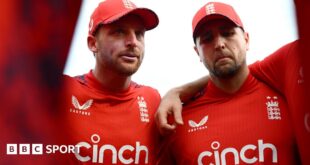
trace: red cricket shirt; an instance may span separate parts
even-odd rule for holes
[[[161,154],[161,164],[169,164],[173,163],[186,165],[193,164],[214,164],[218,165],[231,164],[247,164],[254,163],[271,164],[275,163],[283,165],[286,164],[296,164],[296,150],[295,139],[287,106],[285,101],[281,95],[273,91],[269,87],[255,79],[252,75],[249,75],[242,87],[238,91],[233,94],[228,94],[222,91],[218,88],[210,81],[207,85],[204,91],[196,100],[189,103],[183,107],[183,114],[184,126],[179,126],[174,134],[167,138]]]
[[[93,163],[114,164],[154,164],[157,155],[158,139],[159,134],[155,125],[154,118],[154,114],[160,102],[160,94],[153,88],[136,84],[132,82],[127,90],[119,93],[114,93],[104,90],[90,71],[89,73],[75,78],[65,77],[70,89],[66,99],[70,103],[67,109],[64,110],[67,112],[66,120],[71,132],[70,143],[80,146],[78,153],[74,154],[75,159],[82,163],[89,164]]]

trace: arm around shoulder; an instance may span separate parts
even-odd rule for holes
[[[157,111],[156,116],[156,122],[158,127],[161,134],[166,134],[173,131],[176,127],[177,125],[181,125],[183,124],[182,115],[182,103],[187,101],[191,98],[204,87],[207,83],[210,76],[206,76],[199,79],[181,86],[170,89],[163,97]],[[171,124],[168,121],[168,117],[172,115],[174,120]]]

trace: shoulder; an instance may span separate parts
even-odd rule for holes
[[[139,84],[135,82],[132,82],[131,84],[132,88],[135,88],[133,89],[143,93],[151,95],[158,95],[156,96],[160,97],[160,95],[157,89],[154,88],[150,86],[144,85]]]
[[[300,44],[299,45],[300,41],[299,40],[295,40],[295,41],[288,43],[281,47],[272,54],[270,55],[280,55],[284,56],[285,55],[289,55],[293,53],[293,54],[296,53],[297,53],[297,48],[298,48]]]
[[[72,76],[67,75],[63,75],[63,78],[65,82],[72,83],[74,82],[77,83],[85,84],[86,82],[86,78],[84,77],[86,77],[85,73],[84,75],[80,75],[72,77]]]
[[[74,77],[66,75],[63,75],[63,82],[64,86],[68,93],[69,92],[80,93],[84,91],[87,91],[88,89],[85,79],[84,78],[83,79],[84,75],[78,76],[74,76]]]
[[[280,91],[275,88],[274,88],[268,84],[267,84],[264,82],[258,79],[256,79],[257,83],[257,87],[256,92],[257,90],[256,94],[271,95],[276,95],[280,97],[278,98],[282,98],[282,95]]]
[[[138,84],[134,82],[132,82],[131,86],[132,92],[133,90],[135,94],[134,94],[137,98],[145,100],[149,103],[153,104],[153,106],[157,108],[158,104],[159,105],[161,98],[161,97],[157,89],[154,88],[149,86],[143,85]]]

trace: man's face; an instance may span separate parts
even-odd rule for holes
[[[142,62],[144,54],[144,37],[145,29],[142,20],[137,16],[132,15],[128,15],[121,18],[121,19],[114,22],[110,24],[104,25],[99,29],[96,35],[96,41],[97,51],[95,52],[96,58],[96,67],[99,67],[99,69],[111,72],[125,76],[130,76],[136,72],[140,66]]]
[[[202,25],[197,34],[196,39],[196,44],[195,49],[204,65],[206,66],[210,73],[212,75],[219,78],[228,78],[236,74],[242,66],[246,66],[246,52],[248,49],[248,34],[244,32],[241,28],[237,27],[231,22],[227,20],[215,20],[206,23]]]

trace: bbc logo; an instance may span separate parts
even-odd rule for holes
[[[31,155],[29,154],[36,155],[42,155],[43,153],[43,145],[41,144],[11,144],[7,144],[7,155],[15,155],[19,154],[20,155]]]

